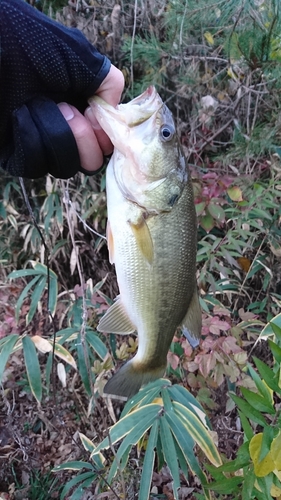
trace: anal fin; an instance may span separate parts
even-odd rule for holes
[[[188,310],[184,319],[181,326],[182,327],[182,331],[184,335],[187,339],[193,348],[197,347],[199,344],[199,340],[201,335],[202,323],[202,314],[200,305],[199,300],[197,288],[195,288]]]
[[[114,303],[107,311],[101,319],[98,325],[97,330],[104,333],[126,334],[130,334],[136,331],[135,327],[132,323],[127,314],[120,298],[118,298]]]

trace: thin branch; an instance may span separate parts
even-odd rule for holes
[[[130,52],[130,68],[131,82],[131,86],[133,90],[134,80],[133,61],[133,54],[135,38],[136,31],[137,13],[137,8],[138,0],[135,0],[134,9],[134,21],[133,28],[131,45]]]

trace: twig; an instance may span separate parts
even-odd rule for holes
[[[130,52],[130,65],[131,85],[133,91],[134,80],[133,61],[133,53],[135,38],[136,30],[137,12],[137,8],[138,0],[135,0],[134,9],[134,21],[133,28],[131,45]]]
[[[255,263],[260,252],[263,244],[267,236],[267,233],[263,238],[256,253],[255,257],[251,263],[251,264],[242,283],[239,291],[239,295],[241,294],[244,287],[246,281],[247,281],[250,271],[251,271],[254,264]],[[233,307],[234,312],[235,311],[237,307],[237,303],[239,299],[240,298],[237,298]]]
[[[50,274],[50,254],[49,249],[47,245],[41,230],[36,220],[35,215],[30,204],[25,187],[23,178],[19,177],[20,184],[26,205],[33,223],[39,234],[42,243],[46,253],[47,281],[47,310],[50,317],[53,328],[53,338],[54,336],[52,355],[52,367],[51,372],[52,374],[53,392],[54,405],[57,409],[56,398],[56,380],[54,360],[55,358],[56,331],[55,321],[50,309]]]
[[[186,15],[188,3],[188,0],[186,0],[185,3],[184,11],[183,14],[180,28],[179,39],[179,44],[181,48],[183,42],[182,37],[183,31],[183,27]]]
[[[112,452],[117,463],[117,467],[120,475],[122,491],[122,499],[125,500],[126,500],[126,490],[125,481],[122,469],[121,468],[121,464],[119,458],[118,458],[115,450],[111,440],[110,431],[108,433],[108,439],[110,448]]]
[[[71,212],[72,205],[71,205],[68,188],[69,184],[69,180],[65,181],[61,179],[61,183],[63,195],[63,201],[65,205],[66,209],[66,215],[70,236],[72,243],[73,249],[75,253],[77,266],[82,292],[82,323],[80,329],[81,342],[85,358],[85,361],[90,382],[91,392],[93,395],[93,388],[91,372],[89,365],[85,342],[86,328],[88,316],[85,293],[85,283],[80,260],[80,257],[78,253],[74,235]]]

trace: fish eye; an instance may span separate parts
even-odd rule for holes
[[[173,137],[175,132],[174,127],[172,127],[169,125],[163,125],[160,130],[161,139],[166,142],[166,141],[170,141]]]

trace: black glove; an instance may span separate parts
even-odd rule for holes
[[[49,172],[56,177],[68,178],[74,175],[80,168],[80,161],[75,139],[68,124],[55,104],[63,101],[73,105],[82,112],[87,108],[87,99],[95,93],[108,73],[111,65],[109,60],[95,49],[78,30],[65,27],[53,21],[21,0],[0,0],[0,166],[13,175],[34,178],[40,177]]]

